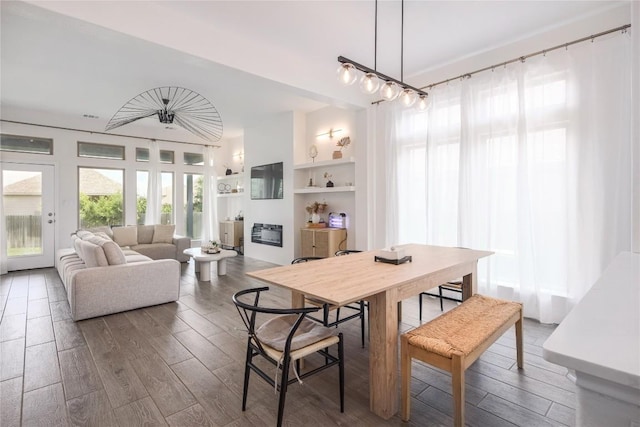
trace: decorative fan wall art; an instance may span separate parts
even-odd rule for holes
[[[144,92],[131,99],[117,111],[108,123],[105,130],[108,131],[147,117],[157,116],[160,122],[167,124],[175,123],[197,136],[207,140],[215,142],[220,140],[223,130],[222,120],[216,108],[204,97],[188,89],[180,87],[159,87]]]

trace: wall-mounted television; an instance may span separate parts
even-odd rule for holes
[[[283,162],[282,162],[251,167],[251,199],[283,199]]]

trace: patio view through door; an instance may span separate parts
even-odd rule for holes
[[[3,245],[6,245],[7,265],[9,271],[37,268],[50,267],[54,265],[54,248],[55,225],[54,198],[54,167],[50,165],[11,163],[2,162],[2,193],[3,201],[2,224],[5,229]]]

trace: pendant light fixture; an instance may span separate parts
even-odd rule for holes
[[[399,81],[383,74],[377,71],[377,34],[378,12],[378,0],[375,0],[374,50],[374,67],[373,69],[357,63],[343,56],[338,56],[338,61],[340,65],[337,72],[339,81],[345,85],[350,85],[354,83],[357,78],[357,73],[363,73],[360,79],[360,87],[363,92],[369,94],[374,94],[379,88],[379,93],[383,101],[392,101],[398,98],[404,107],[412,107],[418,101],[416,107],[423,112],[427,107],[427,103],[428,93],[407,84],[403,80],[404,13],[404,0],[402,0],[401,21],[401,72]]]

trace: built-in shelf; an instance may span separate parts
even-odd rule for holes
[[[235,193],[218,193],[217,197],[222,198],[226,198],[239,197],[243,196],[244,192],[239,192]]]
[[[245,173],[235,173],[235,174],[219,176],[218,175],[217,180],[221,180],[238,179],[242,179],[244,174]]]
[[[321,193],[344,192],[351,192],[355,191],[355,186],[341,186],[339,187],[309,187],[294,189],[294,193],[298,194],[309,193]]]
[[[303,169],[308,169],[320,167],[336,166],[338,165],[351,164],[355,163],[355,160],[352,156],[347,158],[338,159],[334,160],[331,160],[312,162],[294,165],[294,169],[298,170]]]

